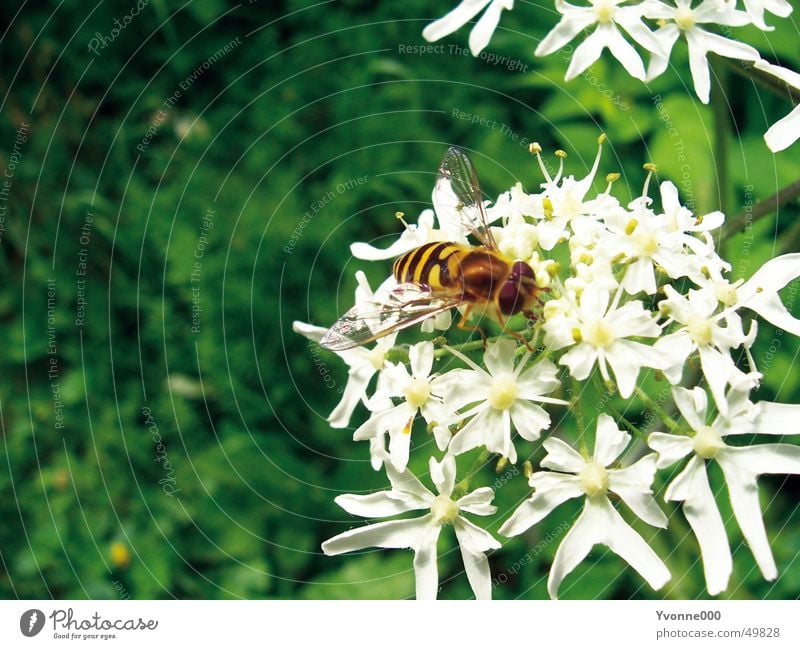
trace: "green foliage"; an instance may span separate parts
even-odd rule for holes
[[[657,92],[686,143],[698,211],[717,209],[716,171],[721,163],[729,169],[732,212],[741,210],[747,185],[757,202],[800,174],[796,153],[770,154],[760,137],[769,123],[790,109],[778,97],[762,100],[750,83],[729,74],[728,153],[723,161],[713,137],[712,111],[683,90],[691,82],[684,64],[647,89],[604,56],[586,75],[564,85],[564,58],[534,59],[532,50],[554,20],[531,5],[506,15],[491,49],[529,66],[521,73],[452,52],[466,46],[466,29],[444,41],[445,54],[419,56],[401,52],[399,45],[419,45],[425,21],[448,3],[346,1],[324,4],[295,1],[242,3],[154,0],[95,55],[89,48],[97,34],[107,37],[135,3],[103,3],[90,12],[79,4],[29,3],[13,22],[3,44],[6,99],[0,131],[0,161],[6,170],[18,128],[30,124],[10,191],[0,250],[0,343],[0,466],[0,596],[9,597],[259,598],[400,598],[414,595],[410,551],[373,552],[333,559],[322,556],[319,542],[356,524],[332,502],[337,493],[383,488],[381,477],[368,466],[366,445],[352,443],[350,430],[332,430],[325,421],[346,382],[346,368],[334,355],[314,348],[290,330],[293,319],[329,324],[352,302],[354,270],[363,269],[376,284],[389,273],[389,262],[364,263],[350,258],[348,245],[357,240],[387,245],[400,229],[393,215],[400,209],[412,219],[429,204],[436,165],[448,143],[471,149],[486,192],[492,197],[519,179],[530,191],[542,180],[526,148],[530,140],[569,152],[569,172],[579,175],[592,164],[599,132],[610,136],[601,171],[622,173],[623,198],[641,193],[642,163],[652,160],[681,188],[682,170],[670,132],[653,107]],[[736,549],[733,597],[788,598],[798,593],[797,480],[769,480],[766,521],[782,576],[772,585],[760,580],[747,547]],[[546,598],[546,572],[558,543],[541,541],[578,513],[565,506],[529,534],[508,543],[491,557],[498,598]],[[657,597],[613,555],[597,553],[562,586],[566,597]],[[729,243],[734,261],[748,260],[747,277],[777,249],[797,249],[796,210],[792,205]],[[767,373],[762,397],[800,402],[795,341],[783,340]],[[692,597],[704,591],[695,541],[681,538],[670,560],[673,571],[687,574],[665,597]],[[470,596],[452,538],[442,535],[442,597]],[[528,492],[520,469],[498,486],[499,522]],[[758,35],[794,64],[800,62],[791,32]],[[490,484],[499,479],[488,466],[474,480]],[[766,334],[755,355],[770,352]],[[536,555],[510,570],[539,544]],[[202,66],[239,38],[229,52]],[[666,552],[671,535],[657,537]]]

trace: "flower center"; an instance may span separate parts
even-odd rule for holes
[[[437,525],[448,525],[453,523],[460,514],[460,510],[458,506],[450,497],[444,495],[440,495],[435,498],[430,510],[433,516],[433,522]]]
[[[712,339],[712,324],[709,320],[698,314],[694,313],[689,316],[686,324],[687,330],[693,341],[700,345],[708,345]]]
[[[704,426],[694,433],[693,449],[697,455],[705,459],[713,459],[725,445],[719,433],[710,426]]]
[[[591,461],[586,463],[579,474],[581,486],[585,494],[590,498],[596,496],[605,494],[608,487],[608,472],[603,466],[596,462]]]
[[[639,230],[633,234],[633,244],[638,257],[650,257],[658,251],[658,243],[657,238],[654,232],[645,230],[646,231]]]
[[[611,326],[602,318],[586,324],[582,331],[583,339],[590,344],[598,348],[603,348],[607,347],[613,343],[615,339]]]
[[[507,227],[499,244],[499,247],[502,252],[513,259],[527,260],[531,258],[538,243],[538,236],[536,228],[526,223],[522,224],[514,224]]]
[[[687,30],[693,27],[696,22],[694,11],[689,7],[677,7],[674,13],[674,21],[679,28],[683,30]]]
[[[595,12],[598,23],[605,24],[612,22],[616,11],[616,4],[611,0],[599,0],[594,3]]]
[[[376,370],[380,371],[383,367],[387,350],[384,345],[380,344],[367,352],[367,359]]]
[[[419,408],[425,404],[430,397],[431,387],[427,379],[414,377],[404,390],[404,394],[407,402],[415,408]]]
[[[489,392],[488,401],[491,407],[499,411],[507,410],[517,399],[519,392],[515,377],[508,376],[506,377],[499,377],[494,379]]]
[[[737,301],[737,295],[736,284],[732,284],[725,280],[721,280],[714,283],[714,289],[715,295],[719,302],[728,307],[733,306]]]
[[[559,215],[568,219],[571,220],[576,217],[581,213],[582,201],[571,193],[567,193],[563,198],[559,206]]]

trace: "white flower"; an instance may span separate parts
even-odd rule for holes
[[[334,428],[347,428],[353,412],[360,401],[365,400],[368,384],[374,375],[385,368],[386,353],[393,347],[397,334],[393,333],[381,339],[370,349],[359,347],[335,353],[349,366],[347,385],[343,392],[340,402],[327,418],[328,423]],[[297,321],[293,325],[293,331],[315,342],[319,342],[328,329]],[[373,300],[373,293],[363,272],[358,270],[355,275],[358,283],[355,293],[356,305]],[[376,293],[382,290],[383,286]]]
[[[619,204],[615,202],[602,206],[606,209],[600,210],[602,194],[596,199],[585,200],[592,187],[602,155],[602,146],[605,141],[605,135],[598,138],[598,150],[591,169],[585,177],[579,180],[571,176],[563,177],[563,169],[565,154],[560,153],[559,169],[554,177],[551,176],[542,158],[538,145],[533,148],[541,171],[546,181],[541,185],[544,189],[543,209],[537,224],[539,245],[545,250],[550,250],[560,241],[568,237],[567,226],[576,226],[576,221],[582,217],[592,215],[591,221],[605,213],[609,208],[613,210]]]
[[[750,17],[744,12],[736,10],[720,0],[703,0],[697,7],[692,8],[692,0],[675,0],[676,6],[669,5],[659,0],[646,0],[642,5],[645,16],[652,19],[673,21],[658,29],[655,35],[661,44],[662,54],[655,52],[648,67],[647,81],[654,79],[666,70],[672,48],[682,33],[686,39],[689,51],[689,61],[696,94],[703,103],[708,103],[710,90],[710,73],[707,60],[708,51],[722,56],[756,62],[761,56],[753,47],[702,29],[697,25],[714,24],[726,26],[741,26],[750,23]]]
[[[523,356],[515,368],[514,361],[517,343],[510,339],[500,339],[488,346],[484,358],[485,370],[455,350],[450,350],[473,369],[453,371],[453,391],[447,401],[451,407],[459,408],[467,404],[476,404],[459,417],[472,419],[452,438],[449,451],[456,455],[481,446],[508,459],[512,463],[516,462],[517,454],[511,436],[512,422],[519,435],[530,442],[539,439],[540,431],[550,426],[550,415],[535,402],[568,405],[566,401],[545,396],[559,387],[560,383],[556,377],[557,370],[553,363],[546,359],[526,368],[530,353]]]
[[[626,69],[630,75],[641,80],[645,80],[645,70],[641,58],[635,49],[623,36],[619,29],[621,26],[637,44],[655,54],[662,53],[661,43],[642,21],[643,8],[640,4],[627,6],[619,6],[626,0],[589,0],[591,7],[576,6],[562,0],[556,0],[556,8],[563,18],[538,46],[535,52],[536,56],[545,56],[557,51],[590,26],[596,24],[596,29],[576,48],[564,80],[568,81],[584,71],[601,56],[603,49],[608,48]]]
[[[652,496],[651,486],[656,470],[656,454],[649,454],[628,467],[620,469],[607,469],[623,452],[630,442],[630,435],[618,429],[611,417],[602,413],[598,419],[595,447],[592,458],[586,459],[561,440],[550,437],[543,444],[548,453],[541,466],[553,470],[532,473],[529,483],[534,489],[534,494],[518,508],[499,530],[505,536],[516,536],[543,519],[556,507],[572,498],[586,497],[583,511],[558,548],[548,579],[548,592],[555,600],[561,582],[588,554],[595,544],[604,544],[631,565],[654,589],[659,590],[670,578],[669,570],[641,536],[628,525],[609,500],[609,492],[616,494],[636,516],[652,526],[666,528],[667,520]]]
[[[545,326],[545,345],[556,351],[574,345],[572,349],[560,357],[559,363],[568,366],[573,377],[579,380],[586,380],[596,362],[605,381],[610,381],[608,366],[613,370],[620,395],[627,399],[633,392],[640,369],[644,367],[663,369],[666,363],[662,354],[650,346],[626,339],[633,336],[656,337],[661,333],[661,329],[640,301],[630,301],[621,306],[616,306],[622,290],[617,290],[614,304],[609,305],[609,292],[605,290],[588,288],[581,293],[580,302],[571,313],[557,314],[547,319]]]
[[[790,282],[800,277],[800,253],[789,253],[771,259],[755,272],[751,278],[742,284],[741,280],[731,283],[716,274],[699,282],[705,288],[709,288],[727,308],[720,316],[726,316],[743,308],[751,310],[776,327],[800,337],[800,321],[791,314],[783,303],[778,293],[782,289]]]
[[[767,11],[781,17],[786,17],[790,15],[793,9],[790,3],[786,0],[744,0],[745,9],[755,25],[761,29],[767,31],[771,31],[775,28],[767,26],[764,20],[764,13]]]
[[[707,396],[705,391],[696,387],[692,391],[682,388],[673,388],[674,400],[684,418],[692,428],[692,436],[652,433],[647,442],[658,454],[658,469],[666,468],[687,456],[691,458],[679,475],[668,486],[664,499],[682,502],[684,513],[697,538],[701,549],[708,593],[715,595],[725,590],[732,570],[732,557],[725,530],[706,472],[707,463],[713,460],[719,464],[725,479],[734,515],[765,579],[772,580],[777,577],[777,569],[769,545],[760,509],[757,477],[764,474],[800,474],[800,446],[785,444],[761,444],[750,446],[730,446],[725,440],[739,435],[762,434],[796,434],[800,406],[763,402],[754,405],[747,399],[748,389],[731,388],[727,396],[726,415],[719,414],[711,424],[707,424]]]
[[[631,211],[622,211],[606,216],[605,222],[610,234],[600,245],[610,249],[605,253],[609,258],[629,260],[622,283],[624,289],[631,295],[641,291],[651,295],[657,291],[656,268],[661,268],[673,279],[698,274],[701,267],[724,268],[713,257],[713,241],[705,233],[721,225],[725,218],[721,212],[713,212],[700,219],[696,219],[689,210],[680,204],[676,186],[667,181],[661,184],[661,195],[664,212],[656,215],[648,206],[652,199],[644,195],[629,204]],[[700,233],[706,236],[705,242],[692,234]]]
[[[417,518],[381,522],[345,532],[324,542],[321,547],[326,555],[334,555],[370,547],[391,548],[411,548],[415,554],[414,563],[417,599],[435,599],[438,588],[437,543],[443,525],[453,525],[460,548],[468,580],[477,599],[491,599],[491,575],[485,551],[502,547],[490,534],[465,518],[462,512],[483,516],[495,514],[497,508],[491,504],[495,492],[489,487],[479,488],[455,500],[451,499],[457,471],[454,458],[448,455],[439,463],[430,458],[431,477],[440,495],[434,495],[409,471],[397,472],[389,462],[384,464],[392,486],[391,490],[365,495],[340,495],[335,500],[344,509],[352,514],[371,518],[391,516],[417,510],[430,510],[424,515]]]
[[[451,233],[434,227],[434,210],[426,209],[420,214],[417,224],[407,224],[405,229],[397,240],[387,248],[380,249],[363,242],[356,242],[350,245],[351,254],[356,258],[369,261],[384,260],[398,257],[426,243],[437,241],[448,241]]]
[[[368,405],[374,411],[371,417],[355,431],[353,437],[355,441],[369,440],[389,434],[389,455],[395,468],[400,471],[405,469],[409,457],[412,425],[418,413],[432,426],[437,443],[442,451],[446,448],[450,435],[447,427],[451,417],[442,397],[453,378],[446,376],[431,375],[434,357],[434,344],[428,341],[412,346],[409,351],[411,374],[402,363],[391,364],[384,370],[381,383]],[[396,405],[392,404],[391,397],[399,397],[404,399]],[[372,451],[378,447],[373,443]]]
[[[714,314],[719,304],[717,296],[710,287],[699,290],[690,290],[687,297],[679,294],[671,285],[664,285],[664,291],[667,299],[659,303],[659,308],[668,315],[667,323],[674,321],[683,325],[674,332],[659,339],[654,345],[669,361],[669,366],[665,368],[665,375],[673,385],[680,382],[686,360],[691,353],[698,351],[704,376],[717,402],[723,410],[726,404],[725,389],[728,384],[749,381],[752,388],[760,375],[746,375],[735,365],[729,351],[747,342],[748,337],[744,334],[739,316],[729,310]]]
[[[790,113],[770,127],[764,136],[767,146],[774,152],[778,152],[787,148],[800,138],[800,105],[797,105]],[[786,68],[772,64],[762,59],[755,63],[756,68],[773,75],[792,87],[800,90],[800,74]]]
[[[463,0],[460,4],[443,17],[427,26],[423,31],[423,37],[430,42],[435,42],[459,29],[485,9],[484,13],[470,32],[469,43],[471,53],[476,57],[487,46],[499,22],[503,9],[512,10],[514,5],[514,0]]]

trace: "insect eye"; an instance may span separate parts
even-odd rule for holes
[[[523,308],[523,298],[520,292],[519,279],[515,278],[507,280],[500,291],[498,298],[498,305],[503,314],[508,316],[513,315]]]
[[[535,275],[533,269],[526,263],[522,261],[515,261],[512,266],[511,272],[511,276],[517,278],[525,276],[535,280]]]

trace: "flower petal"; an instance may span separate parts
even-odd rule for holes
[[[777,327],[800,337],[800,320],[792,316],[780,299],[777,292],[790,282],[800,276],[800,253],[790,253],[772,259],[767,262],[747,281],[738,289],[737,293],[741,305],[754,311],[763,318]]]
[[[322,545],[322,550],[326,555],[331,556],[371,547],[388,548],[415,548],[428,537],[429,531],[432,527],[432,514],[413,519],[381,522],[350,530],[325,541]]]
[[[522,533],[544,518],[555,508],[566,501],[583,495],[579,480],[576,476],[543,472],[533,474],[532,480],[537,482],[536,490],[532,496],[521,504],[501,527],[499,531],[504,536],[511,537]],[[537,475],[543,479],[537,481]]]
[[[327,419],[329,425],[333,428],[344,428],[348,426],[353,412],[366,393],[367,386],[371,378],[375,373],[376,370],[371,366],[364,365],[351,368],[348,374],[348,380],[341,399],[339,403],[330,414]]]
[[[517,342],[509,338],[501,338],[494,342],[489,344],[484,355],[484,364],[489,373],[494,377],[501,376],[506,376],[512,374],[514,369],[514,358],[517,346]]]
[[[571,375],[578,380],[585,380],[590,374],[598,355],[596,349],[591,345],[587,343],[581,343],[572,348],[559,359],[559,364],[566,365],[570,370]]]
[[[599,26],[598,31],[602,29],[607,32],[606,44],[613,55],[623,66],[631,76],[644,81],[646,76],[645,69],[641,58],[634,47],[626,40],[613,24]],[[637,29],[631,24],[632,31],[630,35],[635,36],[640,45],[656,51],[656,53],[661,51],[660,44],[649,30],[640,23],[641,29]],[[649,38],[645,35],[649,33]]]
[[[608,466],[618,458],[630,442],[631,436],[627,433],[619,429],[613,418],[607,414],[603,413],[598,416],[593,460],[604,467]]]
[[[735,449],[728,447],[720,451],[716,457],[725,477],[734,514],[750,549],[765,579],[772,580],[777,578],[777,568],[769,544],[765,529],[758,495],[757,476],[749,466],[747,453],[742,453],[745,449]]]
[[[800,405],[758,401],[759,412],[753,424],[752,433],[778,435],[795,435],[800,434],[800,428],[796,428],[800,419]]]
[[[414,510],[427,508],[426,503],[422,503],[412,497],[404,498],[404,494],[391,491],[382,491],[365,495],[343,494],[336,497],[335,502],[346,511],[351,514],[368,518],[385,517],[403,513]]]
[[[706,32],[698,28],[691,28],[684,31],[689,49],[689,57],[690,69],[694,84],[695,91],[698,97],[703,103],[708,104],[710,92],[710,72],[706,56],[707,52],[704,45],[704,37]]]
[[[581,515],[558,548],[548,580],[548,591],[552,599],[557,598],[558,587],[565,576],[570,572],[586,557],[592,546],[599,543],[606,545],[633,568],[656,590],[664,586],[671,576],[666,566],[639,534],[625,522],[606,497],[587,499]]]
[[[582,562],[596,543],[600,543],[605,534],[605,523],[603,514],[597,508],[590,505],[591,500],[587,499],[581,514],[562,541],[557,550],[549,573],[547,586],[549,595],[553,599],[557,599],[560,584],[567,575]]]
[[[499,23],[502,11],[506,8],[513,8],[513,0],[510,1],[511,7],[508,6],[508,0],[493,0],[471,31],[469,38],[469,46],[473,56],[478,56],[489,43]]]
[[[558,438],[554,437],[549,437],[543,442],[543,446],[547,452],[547,454],[541,463],[542,467],[557,471],[577,474],[582,470],[586,463],[586,459],[565,442]]]
[[[760,444],[746,447],[726,447],[726,455],[736,458],[735,462],[757,476],[765,474],[800,474],[800,446],[789,444]]]
[[[502,546],[487,532],[460,516],[454,523],[454,528],[459,544],[467,577],[477,600],[491,600],[491,575],[488,560],[484,551],[491,549],[498,549]]]
[[[562,17],[558,24],[550,31],[537,47],[535,51],[535,56],[546,56],[555,52],[560,49],[586,28],[595,22],[594,10],[585,7],[585,10],[580,12],[570,12],[569,17]]]
[[[668,488],[666,499],[683,502],[683,511],[698,541],[701,551],[707,588],[710,595],[716,595],[724,591],[727,587],[732,570],[732,558],[725,528],[708,480],[705,462],[698,456],[694,456],[683,470],[672,482]]]
[[[517,400],[510,409],[510,415],[515,427],[520,436],[529,441],[534,441],[539,439],[541,430],[549,428],[551,422],[549,414],[541,407],[528,401],[521,400]]]
[[[598,60],[606,46],[606,41],[604,35],[604,31],[598,28],[579,45],[576,47],[571,61],[565,76],[565,81],[569,81],[581,73]]]
[[[609,471],[609,487],[613,492],[617,493],[635,515],[654,527],[667,528],[667,518],[653,497],[651,487],[656,471],[656,454],[652,453],[645,456],[633,464],[623,469]]]
[[[463,0],[461,3],[443,17],[425,27],[422,34],[425,39],[430,42],[434,42],[458,30],[477,15],[491,0]]]
[[[701,388],[696,386],[691,390],[681,387],[673,388],[672,393],[673,399],[680,413],[695,432],[706,424],[707,404],[707,393]]]
[[[436,600],[438,589],[437,542],[441,527],[429,524],[423,532],[423,535],[415,549],[414,564],[416,587],[416,599],[421,600]]]
[[[497,507],[490,504],[494,497],[494,490],[489,487],[480,487],[457,500],[456,503],[461,511],[483,516],[492,515],[497,512]]]
[[[680,436],[658,432],[654,432],[648,436],[648,446],[658,453],[657,468],[662,469],[666,468],[677,462],[692,452],[693,448],[693,442],[691,438],[687,436]]]
[[[703,373],[719,410],[723,415],[727,414],[728,406],[725,394],[725,388],[732,377],[739,372],[729,354],[720,352],[708,345],[700,345],[698,349]]]
[[[399,471],[390,463],[386,462],[384,465],[388,477],[394,491],[399,493],[403,493],[415,496],[421,502],[430,505],[433,501],[435,497],[433,493],[425,487],[413,473],[407,469]]]
[[[425,341],[412,346],[409,350],[409,358],[412,370],[413,377],[426,378],[430,375],[433,364],[434,352],[434,346],[432,341]]]
[[[456,464],[454,456],[447,454],[439,463],[431,456],[429,463],[431,477],[440,495],[450,496],[455,485],[456,469]]]
[[[663,369],[669,362],[653,347],[640,343],[628,340],[615,340],[606,350],[606,358],[613,371],[621,397],[626,399],[630,397],[634,390],[639,373],[642,367],[647,367],[657,369]]]

